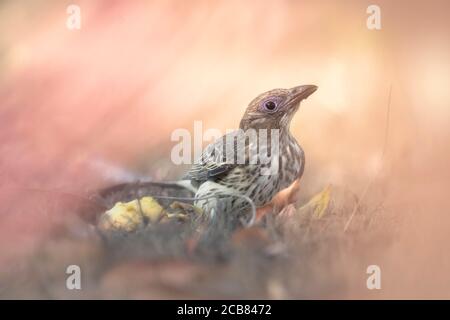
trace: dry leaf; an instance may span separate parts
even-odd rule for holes
[[[314,196],[303,206],[298,210],[301,211],[309,209],[311,209],[313,213],[312,215],[314,219],[321,219],[329,206],[331,195],[331,186],[329,185],[320,192]]]

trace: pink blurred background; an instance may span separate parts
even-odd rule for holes
[[[348,267],[349,287],[343,297],[402,297],[409,298],[450,297],[450,287],[448,243],[450,239],[449,161],[450,157],[450,49],[448,13],[450,6],[448,1],[226,1],[2,1],[0,8],[0,197],[0,261],[6,263],[32,250],[58,217],[50,216],[30,189],[85,191],[107,183],[101,173],[92,168],[91,161],[98,159],[159,179],[172,179],[184,170],[170,163],[171,133],[176,128],[192,129],[194,120],[202,120],[204,128],[235,129],[248,102],[260,93],[273,88],[309,84],[319,85],[319,90],[305,102],[294,121],[292,129],[306,151],[305,193],[317,191],[328,183],[347,186],[357,193],[363,193],[368,181],[374,180],[385,206],[392,208],[408,221],[399,231],[395,245],[376,260],[385,269],[382,292],[373,293],[363,289],[352,267]],[[374,3],[381,7],[382,30],[368,30],[366,7]],[[80,5],[82,22],[80,31],[66,28],[68,4]],[[386,129],[386,117],[390,87],[391,99],[386,150],[382,158]],[[366,197],[375,197],[369,188]]]

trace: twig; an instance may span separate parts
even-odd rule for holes
[[[381,165],[377,170],[374,176],[370,179],[363,192],[361,196],[354,207],[350,216],[344,227],[344,233],[347,231],[356,213],[359,209],[362,201],[375,180],[375,177],[380,173]],[[385,157],[387,147],[388,137],[390,122],[390,109],[391,103],[392,83],[389,89],[388,101],[386,115],[386,123],[384,135],[384,140],[382,150],[381,162],[383,162]]]

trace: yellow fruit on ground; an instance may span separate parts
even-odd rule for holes
[[[133,231],[144,224],[144,219],[151,223],[154,223],[160,220],[166,214],[162,206],[152,197],[142,197],[139,201],[136,199],[125,203],[121,202],[117,202],[114,207],[107,211],[100,217],[99,226],[100,229],[105,231],[110,230],[121,230],[129,232]]]

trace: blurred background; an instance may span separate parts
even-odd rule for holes
[[[365,287],[365,269],[341,262],[347,285],[334,296],[345,298],[450,298],[450,259],[447,246],[450,236],[449,164],[450,156],[450,46],[448,14],[450,5],[449,1],[277,1],[40,1],[3,0],[0,5],[0,257],[1,270],[17,266],[17,261],[33,252],[52,227],[65,217],[65,213],[49,214],[45,207],[52,204],[35,193],[57,191],[84,192],[110,183],[102,170],[91,164],[100,160],[160,180],[177,178],[185,169],[171,163],[170,152],[175,143],[170,140],[173,129],[185,128],[192,132],[194,120],[203,120],[203,128],[236,128],[248,102],[260,93],[275,88],[286,88],[303,84],[315,84],[320,88],[302,106],[292,125],[292,131],[305,149],[307,161],[304,179],[304,195],[316,192],[328,184],[346,187],[370,200],[380,201],[404,221],[395,236],[395,242],[389,249],[370,258],[383,269],[382,290],[370,293]],[[381,7],[381,30],[368,30],[366,7],[375,3]],[[81,30],[71,30],[66,27],[67,8],[72,3],[81,8]]]

